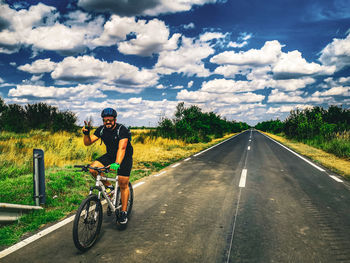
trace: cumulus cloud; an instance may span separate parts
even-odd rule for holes
[[[321,91],[317,91],[312,95],[315,96],[322,96],[320,97],[329,96],[350,96],[350,87],[338,86],[336,87],[334,87],[327,90]]]
[[[293,110],[300,109],[312,108],[312,105],[302,104],[298,104],[294,105],[285,105],[278,107],[269,107],[267,111],[266,112],[267,114],[284,113],[288,113]]]
[[[226,51],[215,56],[211,58],[210,62],[223,65],[236,65],[259,66],[263,66],[277,62],[278,59],[281,54],[281,48],[283,47],[278,41],[274,40],[275,41],[267,41],[263,47],[260,50],[256,49],[252,49],[245,52],[241,51],[237,53],[234,51]]]
[[[321,55],[319,59],[321,63],[327,66],[335,66],[337,71],[349,66],[350,64],[350,33],[349,31],[345,39],[336,39],[336,38],[321,51]]]
[[[135,18],[121,17],[114,15],[104,26],[104,30],[101,36],[92,41],[96,45],[108,46],[118,44],[118,49],[121,53],[144,56],[153,56],[151,55],[166,50],[172,50],[176,48],[178,40],[181,35],[177,33],[170,37],[169,29],[164,22],[157,19],[147,21],[145,20],[136,20]]]
[[[181,90],[177,95],[177,100],[182,100],[188,102],[192,102],[203,103],[213,101],[220,103],[228,104],[247,103],[261,102],[265,97],[265,96],[260,95],[249,92],[245,93],[210,93],[202,90],[196,91]]]
[[[117,14],[121,16],[129,16],[146,15],[155,16],[160,14],[181,12],[185,11],[189,11],[194,5],[203,5],[208,3],[212,3],[219,2],[218,0],[197,0],[191,1],[175,0],[171,1],[163,0],[142,0],[144,1],[132,0],[127,1],[119,0],[79,0],[77,5],[89,11],[109,12]]]
[[[0,10],[1,16],[3,21],[6,21],[6,25],[0,33],[0,52],[10,54],[18,51],[21,45],[25,43],[27,39],[28,35],[33,27],[38,27],[46,23],[53,22],[51,21],[58,17],[55,13],[55,8],[47,6],[41,3],[37,5],[31,6],[28,10],[24,9],[17,11],[10,8],[6,3],[0,2]]]
[[[47,99],[51,98],[57,100],[80,100],[86,98],[91,98],[93,97],[98,98],[102,98],[107,97],[99,90],[97,85],[79,85],[75,87],[64,88],[60,88],[52,86],[47,87],[43,86],[25,85],[17,85],[17,87],[9,90],[8,96],[13,97],[33,97],[41,99],[43,98]]]
[[[322,97],[318,95],[310,96],[305,96],[306,94],[301,91],[286,92],[275,89],[271,91],[271,93],[268,98],[268,103],[316,103],[320,104],[326,102],[324,101],[329,101],[333,98],[329,97]]]
[[[210,71],[204,66],[204,62],[202,60],[214,53],[214,49],[206,42],[204,42],[190,38],[182,37],[181,40],[182,45],[178,49],[169,51],[164,51],[160,52],[159,56],[158,61],[155,66],[155,71],[161,74],[183,73],[184,75],[191,76],[206,77],[210,75]]]
[[[40,59],[35,61],[31,64],[26,64],[18,67],[18,69],[24,71],[34,74],[38,74],[42,73],[51,72],[54,70],[56,63],[51,61],[49,57],[48,59]]]
[[[189,81],[191,82],[188,82],[187,87],[190,88],[192,87],[194,82],[193,81]]]
[[[87,21],[90,17],[80,11],[74,13],[66,16],[66,21],[67,25],[63,24],[58,21],[59,14],[55,8],[41,3],[31,6],[28,10],[24,9],[18,10],[11,9],[7,4],[0,3],[0,9],[2,18],[9,22],[9,26],[0,32],[0,52],[10,54],[18,51],[21,46],[31,46],[37,50],[50,50],[58,52],[63,55],[69,55],[78,53],[83,51],[88,47],[93,47],[91,41],[101,33],[104,20],[102,17],[97,17],[91,21]]]
[[[319,74],[325,75],[329,75],[333,74],[335,70],[335,66],[322,66],[318,64],[313,62],[309,63],[304,59],[299,51],[296,50],[291,52],[286,53],[282,53],[278,61],[274,65],[272,69],[274,76],[274,78],[279,79],[287,79],[296,78],[304,76]]]
[[[54,70],[51,74],[51,77],[56,80],[76,82],[100,82],[111,85],[117,85],[120,92],[129,92],[133,90],[138,90],[139,93],[143,88],[156,85],[158,80],[158,75],[150,70],[145,69],[141,70],[134,66],[123,62],[115,61],[111,63],[99,60],[93,57],[85,55],[86,56],[74,57],[68,57],[57,64]]]
[[[221,65],[215,69],[214,73],[233,78],[238,74],[246,75],[248,80],[264,77],[262,78],[287,79],[296,79],[308,76],[325,75],[330,75],[334,73],[337,67],[330,65],[321,65],[313,62],[309,63],[303,58],[301,53],[297,50],[285,53],[281,50],[283,46],[278,41],[274,40],[275,41],[267,41],[261,49],[251,49],[247,51],[242,51],[238,52],[232,51],[226,51],[214,56],[210,60],[210,62]],[[249,34],[246,38],[250,36]]]

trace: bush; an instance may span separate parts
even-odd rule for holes
[[[29,104],[24,107],[19,105],[15,104],[6,105],[0,96],[0,129],[6,131],[21,133],[27,132],[30,130],[44,130],[53,132],[62,131],[74,132],[77,128],[75,124],[77,120],[77,118],[74,113],[67,111],[60,112],[57,108],[43,103]]]
[[[156,136],[160,136],[165,138],[180,139],[188,143],[209,142],[212,135],[216,138],[222,137],[226,133],[239,132],[249,128],[249,124],[243,123],[231,122],[224,119],[212,112],[207,113],[203,113],[199,107],[193,105],[187,108],[185,107],[183,102],[177,105],[174,119],[165,118],[161,119],[156,130],[153,134]]]

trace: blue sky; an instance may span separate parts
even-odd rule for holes
[[[155,126],[161,116],[172,117],[177,104],[183,101],[187,105],[197,105],[205,111],[213,111],[230,120],[243,121],[253,125],[261,121],[279,118],[284,120],[292,109],[315,106],[343,105],[344,109],[350,107],[350,0],[272,0],[268,1],[250,0],[147,0],[141,1],[131,0],[19,1],[0,1],[0,95],[8,104],[15,103],[24,105],[28,103],[44,102],[56,106],[61,110],[70,110],[77,114],[80,122],[91,116],[95,125],[100,123],[99,113],[105,107],[117,108],[119,122],[133,126]]]

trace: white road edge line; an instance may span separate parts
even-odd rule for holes
[[[191,158],[190,157],[186,159],[183,161],[187,161],[186,162],[190,160]]]
[[[247,169],[243,169],[241,175],[240,181],[239,183],[239,187],[241,188],[245,187],[246,183],[247,171]]]
[[[180,165],[182,163],[179,163],[172,165],[171,168],[174,168]]]
[[[262,133],[260,134],[262,134],[266,137],[278,144],[289,151],[303,160],[311,165],[317,169],[322,172],[326,172],[325,171],[324,169],[320,167],[308,160],[303,157],[297,153],[280,143],[266,135]]]
[[[193,156],[195,157],[207,151],[208,151],[213,148],[220,145],[221,144],[231,139],[232,139],[237,136],[243,133],[238,133],[240,134],[237,134],[227,139],[226,140],[219,143],[209,148],[198,153],[194,155]]]
[[[343,182],[343,181],[337,177],[332,175],[329,175],[331,178],[338,182],[344,183]]]
[[[159,176],[166,173],[166,171],[164,171],[160,173],[153,176],[159,177],[157,176]]]
[[[50,227],[16,244],[4,250],[0,251],[0,259],[16,251],[33,242],[45,236],[63,226],[73,221],[75,217],[75,215],[73,215]],[[140,182],[132,186],[134,189],[141,185],[145,183],[146,182]],[[106,199],[101,202],[103,206],[106,203]]]

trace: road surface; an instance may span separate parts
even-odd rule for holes
[[[111,218],[105,214],[100,237],[95,246],[85,253],[77,252],[72,240],[72,222],[1,259],[0,262],[192,262],[350,262],[350,182],[340,182],[338,177],[330,178],[330,171],[322,171],[299,157],[257,131],[253,130],[244,132],[209,150],[166,168],[163,173],[143,179],[143,184],[136,187],[133,213],[126,230],[122,231],[117,230]]]

